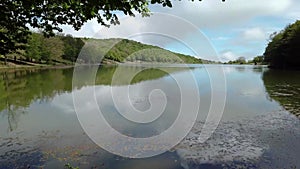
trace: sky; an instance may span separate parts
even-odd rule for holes
[[[149,7],[153,14],[148,18],[143,18],[138,15],[135,17],[125,17],[121,14],[119,15],[121,24],[117,26],[113,26],[106,28],[98,24],[96,20],[92,20],[86,23],[79,31],[75,31],[69,26],[63,26],[64,33],[79,37],[112,38],[118,37],[136,40],[144,43],[156,45],[172,51],[195,56],[200,58],[224,62],[225,61],[234,60],[240,57],[244,57],[249,60],[256,56],[263,54],[271,33],[280,31],[287,25],[293,23],[300,18],[300,0],[226,0],[226,2],[221,2],[221,0],[211,0],[193,1],[184,0],[178,1],[172,1],[173,8],[162,7],[161,5],[150,5]]]

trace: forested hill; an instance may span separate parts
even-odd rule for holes
[[[66,64],[73,64],[76,60],[83,46],[84,52],[84,57],[80,61],[83,63],[97,63],[101,57],[101,53],[103,53],[103,48],[113,42],[117,42],[108,52],[104,52],[104,57],[103,61],[106,63],[117,62],[138,62],[173,63],[202,63],[202,60],[191,56],[172,52],[159,47],[140,43],[132,40],[122,39],[100,39],[78,38],[73,37],[69,35],[65,36],[63,35],[59,35],[49,38],[45,38],[42,34],[32,33],[27,43],[22,46],[24,46],[23,50],[19,50],[6,56],[8,62],[16,64],[49,64],[53,65]],[[5,58],[2,58],[0,62],[4,63]],[[87,50],[94,50],[92,52]],[[95,53],[93,54],[86,54],[88,53]]]
[[[282,69],[300,69],[300,59],[299,55],[300,37],[300,20],[299,20],[294,23],[289,25],[283,30],[277,33],[277,32],[273,33],[271,36],[271,40],[268,45],[265,51],[264,56],[264,61],[268,63],[271,68]]]
[[[150,45],[145,44],[131,40],[125,39],[94,39],[89,41],[89,43],[96,44],[93,48],[97,47],[99,48],[99,52],[101,52],[102,46],[105,46],[105,44],[115,44],[105,55],[106,60],[107,59],[112,60],[119,62],[152,62],[175,63],[202,63],[202,60],[191,56],[172,52],[161,48],[156,46]]]

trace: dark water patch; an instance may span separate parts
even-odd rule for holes
[[[14,151],[16,150],[12,150],[8,152],[6,152],[0,156],[0,168],[7,169],[12,169],[35,168],[42,168],[45,163],[43,156],[43,155],[44,154],[37,150],[28,151],[24,152]]]

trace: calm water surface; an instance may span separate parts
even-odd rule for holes
[[[72,90],[72,81],[73,69],[64,69],[5,71],[0,71],[0,168],[62,168],[68,163],[75,167],[84,168],[175,168],[279,168],[300,168],[300,123],[299,119],[300,111],[300,71],[274,71],[262,66],[223,66],[226,79],[226,104],[221,122],[214,134],[205,143],[201,143],[197,140],[211,104],[211,86],[207,69],[214,69],[221,65],[192,65],[189,69],[174,65],[165,68],[173,75],[171,76],[153,66],[149,66],[134,77],[130,84],[126,84],[126,77],[119,79],[117,84],[111,86],[111,79],[117,67],[107,66],[99,68],[94,85],[84,81],[90,70],[86,66],[79,71],[83,81]],[[190,71],[195,75],[200,97],[200,107],[197,120],[193,128],[186,138],[170,151],[155,157],[140,159],[134,159],[124,158],[110,153],[102,149],[90,140],[81,127],[74,110],[72,94],[81,93],[82,105],[78,105],[88,111],[92,111],[100,105],[103,115],[113,128],[126,135],[137,137],[147,137],[156,135],[169,128],[177,117],[181,100],[177,97],[180,93],[178,85],[172,76],[185,81],[184,85],[187,89],[191,82],[186,78]],[[148,98],[150,92],[155,89],[161,89],[165,94],[168,102],[163,115],[158,119],[148,124],[137,124],[127,120],[122,117],[115,106],[110,92],[112,88],[120,90],[127,90],[128,86],[131,93],[131,100],[136,109],[143,111],[147,110],[151,106]],[[91,105],[85,104],[90,97],[87,92],[94,89],[98,101],[98,105]],[[140,71],[143,66],[122,66],[123,72]],[[218,74],[212,74],[209,76],[221,76]]]

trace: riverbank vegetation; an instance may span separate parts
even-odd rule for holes
[[[239,57],[238,59],[226,62],[224,63],[227,64],[237,64],[241,65],[245,64],[252,65],[260,65],[267,64],[264,61],[264,57],[262,56],[258,56],[254,57],[252,60],[248,60],[248,62],[245,57]]]

